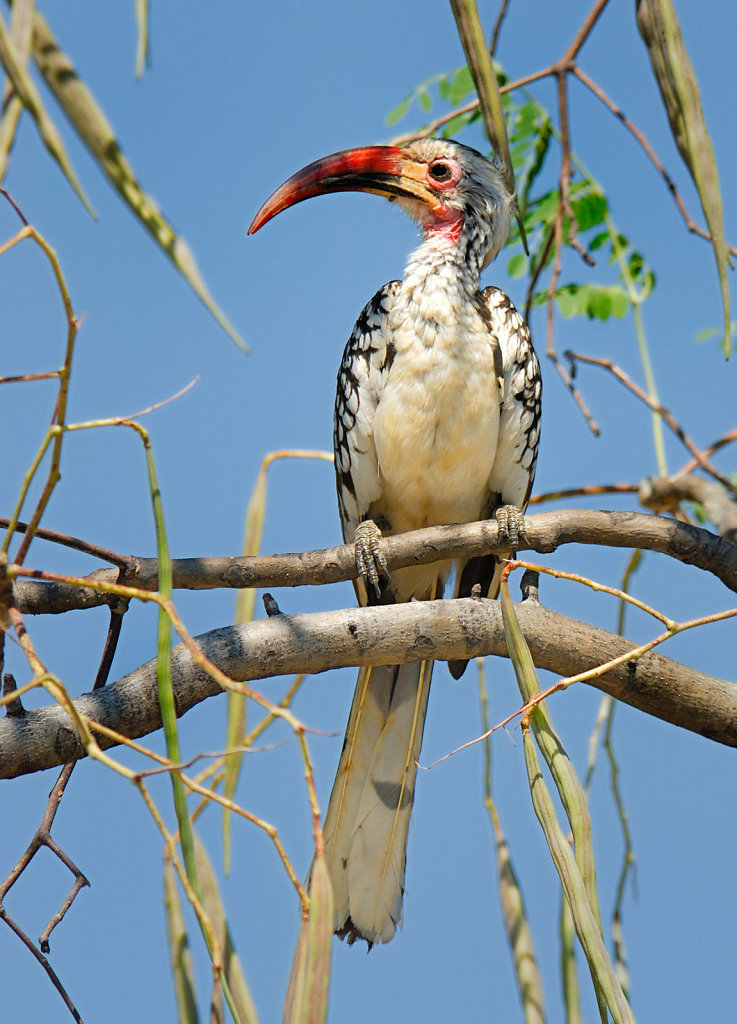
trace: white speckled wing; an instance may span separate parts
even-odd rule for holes
[[[488,309],[491,327],[498,337],[502,355],[504,385],[499,436],[490,483],[490,494],[499,496],[499,504],[509,504],[525,510],[534,480],[540,434],[541,398],[542,386],[539,363],[532,345],[528,327],[506,294],[499,289],[490,286],[482,294],[482,300]]]
[[[334,425],[334,441],[336,480],[343,536],[347,544],[353,541],[356,526],[367,516],[371,505],[381,494],[377,456],[374,441],[374,418],[383,381],[393,359],[393,348],[387,330],[388,313],[401,282],[393,281],[381,288],[365,307],[358,319],[345,349],[339,372]]]

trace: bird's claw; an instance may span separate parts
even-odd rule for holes
[[[513,551],[519,546],[520,541],[525,542],[526,536],[525,517],[521,509],[513,505],[505,505],[496,510],[495,515],[498,526],[500,542],[507,542]]]
[[[363,579],[367,587],[371,584],[378,599],[381,595],[380,576],[388,577],[388,569],[386,561],[380,547],[381,531],[377,525],[371,520],[365,520],[358,525],[355,532],[355,561],[359,577]]]

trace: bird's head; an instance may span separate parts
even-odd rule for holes
[[[343,151],[311,163],[284,182],[261,207],[247,231],[252,234],[283,210],[313,196],[342,191],[362,191],[380,195],[397,202],[420,224],[426,236],[446,239],[449,243],[472,244],[483,267],[497,255],[507,238],[514,199],[505,186],[501,171],[479,152],[455,141],[427,138],[402,148],[390,146],[369,146]]]

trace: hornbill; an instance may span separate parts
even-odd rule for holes
[[[345,543],[354,543],[359,576],[355,587],[361,605],[440,598],[453,565],[449,562],[402,568],[388,575],[378,541],[381,536],[433,525],[470,522],[495,517],[511,551],[517,543],[533,481],[539,437],[541,377],[527,326],[507,296],[495,286],[479,290],[479,275],[506,242],[514,200],[498,168],[480,153],[457,142],[428,138],[404,147],[372,146],[344,151],[316,161],[289,178],[261,207],[248,230],[252,234],[284,209],[318,194],[345,191],[367,191],[398,203],[420,225],[423,241],[410,257],[403,279],[385,284],[365,306],[348,341],[339,371],[335,409],[334,446],[339,510]],[[359,673],[341,756],[323,828],[330,876],[334,891],[336,933],[349,941],[388,942],[401,922],[407,837],[433,663],[422,661],[396,666],[363,667]],[[495,598],[502,565],[495,556],[473,557],[456,567],[455,595],[467,596],[478,583],[483,593]],[[457,679],[467,663],[454,660],[449,669]]]

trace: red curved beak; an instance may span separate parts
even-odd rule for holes
[[[249,235],[257,231],[271,219],[284,210],[313,196],[342,191],[361,191],[392,198],[406,198],[436,206],[437,198],[425,185],[425,165],[410,157],[406,150],[390,146],[369,146],[339,152],[315,161],[293,175],[279,187],[258,211],[248,230]]]

